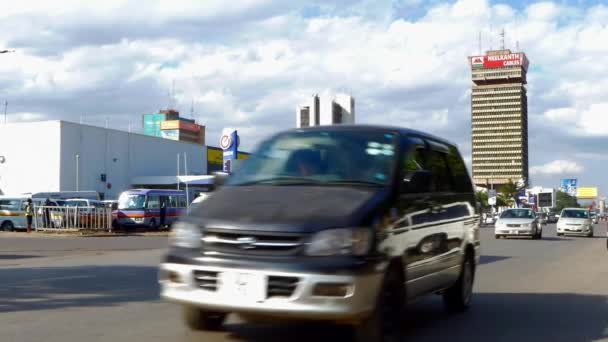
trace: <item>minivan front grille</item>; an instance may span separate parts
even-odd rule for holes
[[[218,276],[218,272],[213,271],[209,271],[195,270],[193,273],[194,281],[199,288],[210,291],[216,291],[217,289]]]
[[[214,252],[243,255],[265,255],[272,256],[295,255],[303,246],[303,240],[304,236],[300,234],[285,233],[263,232],[240,231],[213,229],[205,229],[202,239],[202,253]]]
[[[274,276],[268,276],[267,294],[267,298],[279,297],[288,298],[292,296],[299,282],[299,277]]]

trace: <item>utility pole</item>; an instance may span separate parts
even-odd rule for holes
[[[493,193],[494,191],[493,192],[494,189],[494,183],[493,178],[494,176],[492,171],[491,176],[491,189]],[[494,215],[495,211],[494,204],[492,204],[491,209],[492,215]]]

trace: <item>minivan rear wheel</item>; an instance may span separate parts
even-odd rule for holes
[[[375,341],[380,342],[391,342],[400,340],[401,332],[401,324],[404,312],[405,298],[404,280],[399,272],[394,268],[389,270],[384,279],[382,287],[378,295],[373,314],[353,328],[354,336],[354,340],[357,342]]]
[[[183,317],[184,321],[188,327],[192,330],[201,331],[215,331],[220,330],[224,322],[227,315],[224,313],[212,312],[196,307],[188,306],[183,307]]]
[[[463,263],[461,273],[456,283],[444,292],[443,297],[444,305],[449,312],[462,312],[468,309],[472,298],[474,278],[475,269],[474,265],[473,258],[470,254],[467,254]]]

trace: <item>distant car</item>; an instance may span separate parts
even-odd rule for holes
[[[542,226],[534,210],[522,208],[523,209],[508,209],[503,211],[495,225],[495,237],[497,238],[511,236],[529,236],[535,239],[542,239]]]
[[[492,225],[496,222],[497,217],[498,216],[489,214],[490,215],[486,215],[485,218],[483,222],[483,224],[487,224]]]
[[[598,224],[599,222],[599,218],[597,214],[595,213],[591,213],[590,216],[591,219],[593,224]]]
[[[557,235],[560,236],[567,234],[576,235],[584,235],[588,237],[593,237],[593,228],[589,210],[581,208],[564,208],[561,213],[557,225]]]
[[[545,223],[546,225],[548,220],[547,213],[543,212],[537,212],[536,214],[540,223],[544,225]]]
[[[548,224],[557,223],[559,218],[557,214],[558,213],[553,212],[549,212],[547,215],[547,222]]]

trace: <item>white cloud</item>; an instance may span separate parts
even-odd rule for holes
[[[533,175],[545,174],[546,175],[557,175],[566,174],[575,175],[580,173],[584,171],[583,166],[574,161],[566,160],[554,160],[543,165],[535,166],[531,167],[529,171]]]
[[[602,102],[600,103],[594,103],[587,107],[579,108],[574,107],[553,109],[546,111],[544,116],[557,127],[561,128],[561,132],[583,136],[608,136],[608,116],[605,114],[608,113],[608,102]]]
[[[540,3],[535,3],[529,6],[527,10],[529,18],[533,19],[546,20],[550,20],[554,18],[559,15],[560,11],[559,6],[552,2],[538,2]]]

